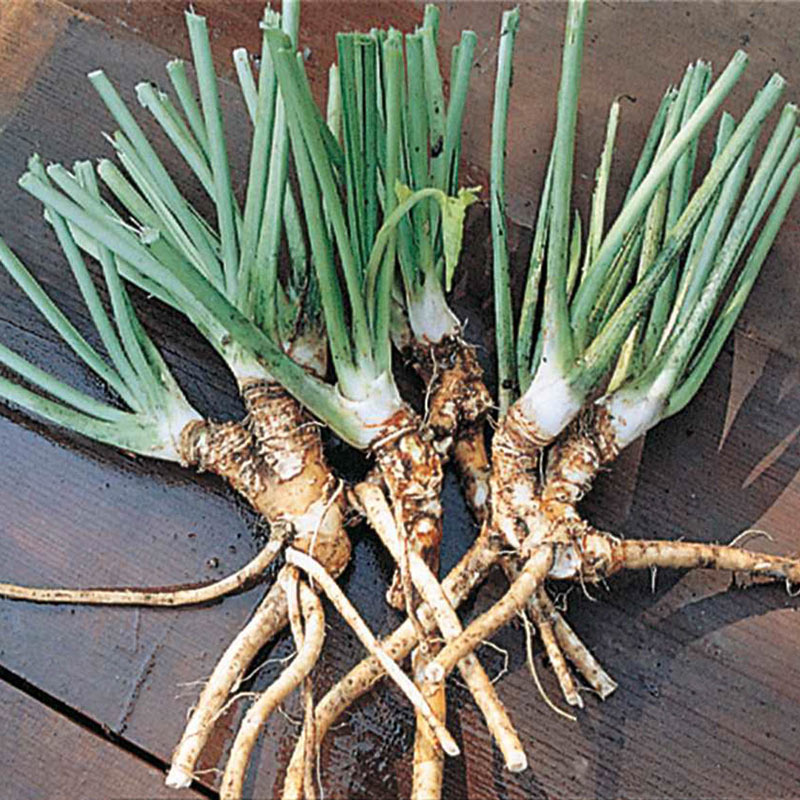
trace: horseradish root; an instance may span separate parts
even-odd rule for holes
[[[172,788],[183,788],[191,784],[197,761],[218,717],[234,688],[241,682],[249,665],[262,647],[281,631],[287,623],[287,600],[280,573],[278,579],[269,590],[249,621],[236,636],[215,666],[193,709],[180,741],[173,754],[170,768],[165,783]]]
[[[323,591],[358,637],[364,646],[378,661],[389,676],[406,696],[416,710],[421,713],[434,732],[439,743],[446,754],[454,756],[459,754],[459,748],[449,733],[439,721],[420,691],[398,666],[375,637],[361,617],[335,582],[318,562],[303,553],[290,548],[286,553],[287,562],[302,569]]]
[[[321,601],[304,581],[299,583],[299,603],[303,619],[302,639],[294,658],[269,687],[257,697],[246,713],[236,734],[220,786],[220,800],[240,800],[247,767],[251,753],[267,719],[277,707],[310,673],[319,658],[325,635],[324,618]],[[287,594],[298,591],[297,581],[293,588],[287,575],[283,589]]]
[[[488,727],[502,754],[509,770],[520,771],[526,768],[527,761],[522,745],[510,719],[492,684],[474,653],[470,654],[458,664],[462,677],[484,717]],[[433,615],[444,639],[448,641],[458,636],[463,629],[457,614],[446,598],[443,588],[417,553],[411,552],[409,556],[411,578],[424,603]],[[402,546],[394,523],[393,516],[380,489],[365,482],[355,488],[355,493],[368,521],[379,536],[397,563],[400,559]],[[412,671],[415,676],[422,669],[415,666]],[[435,692],[426,691],[426,695],[435,696]],[[423,659],[417,658],[417,666]],[[443,678],[437,682],[443,684]]]

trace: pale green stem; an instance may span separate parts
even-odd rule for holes
[[[498,397],[501,420],[515,398],[515,352],[508,249],[505,213],[505,153],[507,138],[507,121],[514,43],[519,24],[519,10],[515,8],[502,14],[497,72],[495,86],[491,144],[490,201],[495,317],[495,332],[498,366]]]
[[[54,303],[27,269],[0,237],[0,262],[50,325],[73,351],[81,358],[92,371],[123,398],[131,397],[130,391],[121,378],[98,354]]]
[[[236,296],[239,260],[234,207],[236,203],[233,193],[216,78],[207,30],[206,19],[191,12],[185,14],[198,82],[204,119],[210,146],[210,157],[215,189],[214,196],[222,250],[222,257],[226,296],[233,300]]]
[[[151,84],[143,82],[136,85],[137,96],[141,104],[151,112],[168,137],[197,177],[206,192],[213,201],[215,190],[213,175],[203,152],[188,139],[164,106],[163,99]]]
[[[284,38],[275,32],[268,32],[272,49],[273,59],[283,94],[294,97],[292,113],[297,114],[330,220],[338,249],[350,301],[351,322],[357,362],[366,365],[372,363],[372,347],[367,315],[362,292],[362,280],[351,247],[345,218],[338,195],[338,188],[329,158],[323,143],[322,128],[327,129],[325,125],[320,126],[318,116],[313,113],[314,103],[299,73],[298,66],[293,54],[286,48]]]
[[[95,88],[152,177],[167,204],[196,248],[203,263],[219,269],[217,257],[210,245],[205,230],[166,170],[152,146],[113,86],[101,69],[89,74],[89,78]],[[222,280],[221,270],[218,275],[213,275],[214,279]]]
[[[733,291],[727,301],[701,351],[690,367],[689,373],[681,384],[671,395],[662,416],[662,420],[682,410],[695,395],[707,376],[742,309],[800,186],[800,164],[792,170],[770,215],[737,281]]]
[[[578,290],[572,309],[572,323],[575,334],[576,347],[582,350],[586,337],[586,322],[616,254],[622,246],[627,234],[646,210],[654,193],[669,174],[678,158],[697,136],[738,80],[747,63],[747,55],[742,51],[738,51],[688,122],[675,137],[665,152],[654,161],[647,173],[619,214],[604,239],[594,263]]]
[[[612,104],[608,115],[604,145],[595,177],[595,188],[593,193],[587,245],[582,270],[584,275],[599,250],[603,235],[609,178],[620,113],[620,103],[617,98]]]
[[[725,176],[776,103],[785,85],[785,80],[776,73],[760,92],[717,160],[712,166],[678,221],[666,237],[660,256],[642,279],[632,290],[587,349],[573,377],[576,388],[582,388],[588,393],[602,377],[631,328],[644,309],[674,260],[678,255]],[[690,126],[685,126],[668,147],[668,153]],[[715,93],[713,88],[700,108]],[[586,277],[591,280],[594,271]],[[639,190],[645,186],[646,178]]]
[[[449,195],[454,195],[458,188],[458,180],[461,134],[469,83],[477,37],[473,31],[463,31],[454,59],[445,126],[444,149],[444,181],[443,190]]]
[[[571,0],[568,6],[558,102],[557,119],[553,147],[557,155],[554,162],[547,258],[547,269],[544,294],[543,321],[543,359],[560,374],[566,374],[573,360],[574,350],[567,295],[567,270],[571,197],[578,99],[581,76],[581,64],[586,15],[586,3],[582,0]]]
[[[179,58],[167,63],[166,69],[190,127],[202,150],[208,159],[210,152],[210,148],[207,134],[201,111],[188,79],[185,62]]]
[[[397,31],[391,30],[382,46],[384,79],[385,136],[384,199],[383,209],[385,218],[389,218],[397,205],[396,185],[398,180],[402,129],[401,110],[402,106],[401,85],[403,77],[402,38]],[[394,279],[397,233],[395,229],[388,247],[376,283],[375,316],[374,335],[377,370],[381,372],[391,370],[391,339],[390,334],[391,312],[391,296]]]
[[[555,155],[553,150],[549,161],[543,189],[540,198],[522,305],[517,338],[517,373],[520,393],[524,394],[530,383],[537,363],[534,357],[536,341],[534,337],[534,328],[539,299],[541,279],[544,264],[549,226],[550,198],[552,183],[553,166]]]
[[[232,58],[235,68],[243,99],[251,122],[255,125],[257,114],[258,96],[258,92],[250,63],[250,58],[247,48],[243,47],[239,47],[232,51]]]

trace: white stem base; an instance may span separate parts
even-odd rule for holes
[[[552,442],[579,413],[585,400],[571,387],[562,373],[551,366],[543,359],[528,389],[518,402],[518,406],[528,420],[535,422],[537,433],[543,441]]]

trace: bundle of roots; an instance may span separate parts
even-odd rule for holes
[[[533,640],[540,642],[568,706],[583,708],[585,686],[604,700],[618,688],[551,598],[551,582],[597,583],[624,569],[699,568],[739,572],[800,584],[800,560],[716,544],[630,539],[594,528],[578,509],[600,470],[611,466],[623,448],[666,415],[667,397],[688,365],[691,347],[668,390],[638,429],[613,391],[596,400],[614,366],[610,358],[579,393],[549,361],[552,331],[554,289],[546,286],[540,343],[527,331],[531,388],[512,404],[501,373],[499,417],[476,353],[444,299],[473,191],[456,192],[460,122],[475,38],[465,34],[454,57],[452,97],[446,116],[439,108],[443,83],[435,56],[438,11],[428,8],[423,27],[406,38],[407,66],[397,31],[339,40],[342,70],[358,47],[356,88],[339,97],[333,80],[327,127],[314,105],[296,58],[296,7],[288,1],[282,22],[269,10],[263,19],[265,66],[257,88],[245,57],[236,64],[255,130],[251,175],[258,174],[263,197],[219,212],[219,233],[206,229],[172,186],[141,130],[101,73],[91,76],[122,129],[114,140],[137,189],[106,163],[97,170],[135,218],[138,240],[99,194],[91,166],[76,167],[76,176],[34,160],[20,183],[43,202],[115,368],[111,369],[83,340],[0,239],[0,259],[61,335],[131,408],[130,413],[86,399],[2,347],[0,362],[54,396],[62,407],[0,377],[0,395],[41,416],[105,442],[218,475],[268,523],[270,538],[251,562],[223,580],[190,588],[55,589],[0,584],[0,596],[32,602],[154,606],[201,604],[264,584],[270,565],[281,564],[248,622],[230,641],[192,706],[165,780],[170,787],[191,786],[216,723],[234,701],[245,705],[218,784],[223,800],[242,798],[250,759],[268,719],[295,690],[302,697],[303,725],[285,775],[285,800],[318,797],[320,748],[327,733],[348,707],[388,675],[413,707],[417,726],[411,795],[416,800],[440,797],[445,757],[460,754],[445,717],[447,677],[457,668],[510,772],[527,769],[526,747],[475,651],[504,625],[521,617],[533,679]],[[640,182],[632,196],[647,212],[647,225],[621,211],[617,253],[608,263],[607,309],[617,357],[627,336],[640,337],[639,319],[691,235],[693,247],[716,229],[707,203],[731,193],[730,215],[777,81],[765,88],[735,134],[732,119],[721,125],[717,157],[733,177],[711,175],[666,229],[664,182],[681,156],[665,131],[686,150],[711,113],[703,103],[711,77],[699,66],[669,98],[687,109],[661,114]],[[241,422],[214,423],[190,408],[132,311],[120,274],[187,313],[235,372],[246,414]],[[785,186],[729,302],[715,342],[721,348],[800,183],[797,109],[789,106],[730,228],[742,237],[726,249],[732,267],[785,178]],[[140,84],[140,98],[178,146],[220,209],[230,191],[213,76],[195,15],[188,15],[200,80],[203,117],[178,65],[170,68],[187,120],[164,98]],[[336,582],[352,558],[346,520],[364,519],[395,563],[387,600],[407,618],[380,641]],[[443,480],[447,464],[453,465],[480,533],[446,578],[439,580]],[[326,626],[323,596],[353,630],[367,655],[319,699],[314,696],[314,669],[323,655]],[[572,151],[575,120],[561,108],[577,91],[585,9],[582,0],[570,1],[556,143]],[[327,423],[372,461],[367,477],[350,484],[335,473],[326,459],[322,432],[325,402],[336,407]],[[423,131],[387,103],[380,127],[366,110],[363,132],[357,123],[368,77],[385,97],[429,100]],[[262,692],[241,691],[263,647],[286,631],[296,649],[276,679]],[[240,269],[225,248],[242,244],[244,266],[265,248],[274,283],[264,295],[237,294],[224,281]],[[390,303],[403,319],[391,336],[426,389],[416,411],[401,398],[390,369]],[[489,609],[466,622],[456,610],[496,567],[505,574],[509,588]],[[516,10],[503,16],[496,122],[506,114]],[[364,272],[347,286],[355,332],[347,334],[337,267],[330,256],[335,238],[348,283],[347,248],[362,252]],[[286,290],[276,269],[283,223],[296,266],[306,264],[304,235],[312,242],[318,275],[301,270]],[[505,133],[493,136],[492,234],[505,245],[501,197]],[[635,281],[624,260],[647,250],[647,230],[663,226],[662,254]],[[315,358],[297,356],[304,302],[317,291]],[[81,259],[81,250],[100,261],[112,301],[116,334]],[[410,242],[434,262],[398,282],[379,265],[405,259]],[[570,278],[548,263],[569,294],[588,290],[595,264],[578,278],[580,228]],[[304,234],[287,173],[290,144],[301,188],[307,229]],[[372,154],[370,186],[357,184],[359,139]],[[550,168],[539,218],[558,214]],[[412,178],[425,177],[413,192],[390,165],[390,154]],[[414,156],[414,137],[432,140],[442,134],[425,158]],[[324,381],[327,344],[339,382],[333,387]],[[532,265],[545,251],[544,223],[537,227]],[[599,351],[570,347],[569,368]],[[378,184],[383,184],[384,226],[378,229]],[[602,212],[592,255],[601,262]],[[690,317],[674,334],[683,342],[694,323]],[[568,212],[569,169],[559,191]],[[295,300],[300,309],[289,326],[283,318]],[[412,84],[416,69],[423,73],[426,94]],[[389,139],[396,139],[378,159],[378,138]],[[346,193],[348,216],[332,207]],[[277,100],[289,86],[297,93],[290,103]],[[116,429],[128,425],[132,444]],[[541,691],[550,708],[567,715]],[[274,316],[258,316],[269,302]],[[170,411],[163,426],[155,412]],[[707,317],[694,331],[699,342]]]

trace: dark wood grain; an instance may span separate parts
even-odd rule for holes
[[[170,791],[163,786],[163,772],[113,745],[6,683],[0,681],[0,702],[4,710],[0,720],[0,739],[3,744],[3,796],[20,800],[72,800],[76,798],[112,800],[160,800],[173,797],[177,800],[198,800],[203,796],[192,790]]]
[[[605,704],[590,696],[576,724],[553,715],[538,697],[525,667],[522,632],[512,626],[495,638],[509,653],[509,671],[499,687],[529,748],[531,769],[519,776],[506,773],[467,694],[453,683],[450,727],[463,743],[464,760],[448,762],[445,790],[447,798],[787,798],[800,796],[800,761],[796,747],[800,713],[800,637],[796,607],[781,586],[727,592],[730,576],[658,573],[654,594],[648,574],[623,575],[588,599],[576,588],[569,595],[570,621],[621,685]],[[602,479],[584,509],[599,524],[624,535],[727,541],[746,528],[765,528],[775,540],[753,544],[775,552],[798,551],[800,420],[799,286],[793,256],[800,244],[800,214],[794,209],[738,329],[698,398],[684,413],[662,425]],[[204,579],[236,568],[254,552],[254,521],[219,482],[169,466],[123,456],[5,410],[0,421],[0,560],[3,579],[52,584],[163,584]],[[130,99],[134,82],[147,77],[165,85],[163,64],[171,54],[186,55],[181,4],[70,0],[75,12],[53,0],[29,6],[51,25],[46,36],[6,11],[25,2],[0,6],[0,62],[4,75],[24,59],[26,69],[0,98],[0,229],[71,315],[85,328],[85,314],[39,211],[14,185],[30,151],[65,160],[109,153],[98,132],[111,123],[83,76],[101,64]],[[180,683],[203,678],[259,598],[257,590],[210,607],[182,611],[46,608],[0,601],[0,665],[163,761],[168,758],[194,694]],[[798,97],[798,4],[601,4],[591,5],[582,91],[576,201],[585,209],[610,99],[623,92],[636,98],[624,110],[611,196],[618,203],[648,121],[666,83],[677,80],[686,62],[703,55],[719,68],[746,38],[753,63],[728,106],[737,112],[774,67],[790,78],[789,98]],[[524,7],[511,108],[509,151],[509,209],[514,221],[528,225],[534,214],[552,127],[564,7],[537,2]],[[355,707],[327,744],[321,764],[327,797],[406,797],[413,718],[395,692],[383,686]],[[466,181],[485,184],[499,6],[482,2],[443,5],[442,40],[445,52],[467,24],[480,35],[465,141]],[[175,316],[147,306],[145,319],[193,401],[205,412],[226,418],[241,414],[231,379],[206,346]],[[388,22],[408,30],[419,16],[421,5],[311,3],[304,7],[303,34],[313,81],[320,96],[334,29]],[[99,391],[5,277],[0,275],[0,338],[80,386]],[[457,303],[491,373],[490,259],[485,212],[479,209],[470,220],[468,253],[456,291]],[[354,531],[355,556],[342,585],[376,630],[389,630],[397,616],[376,601],[392,571],[383,553],[363,530]],[[230,76],[226,53],[235,45],[256,46],[260,3],[196,3],[211,19],[217,63]],[[277,714],[269,724],[246,790],[258,798],[274,796],[297,731],[290,719]],[[330,612],[330,632],[315,684],[320,693],[362,655],[351,635]],[[446,488],[446,564],[452,564],[474,533],[451,475]],[[248,130],[234,86],[222,84],[237,188],[242,189]],[[239,712],[227,714],[201,767],[220,766]],[[499,595],[504,585],[496,574],[467,611],[474,614]],[[106,757],[109,774],[134,772],[129,755],[117,747]],[[510,233],[520,267],[526,258],[530,232],[518,226]],[[486,647],[480,654],[492,675],[502,668],[503,656]],[[201,203],[199,189],[167,154],[190,195]],[[547,693],[557,700],[556,684],[537,656]],[[257,675],[256,686],[266,685],[279,667],[271,662]],[[70,750],[50,756],[69,775]],[[263,658],[289,653],[285,639]],[[28,764],[16,748],[14,763]]]

